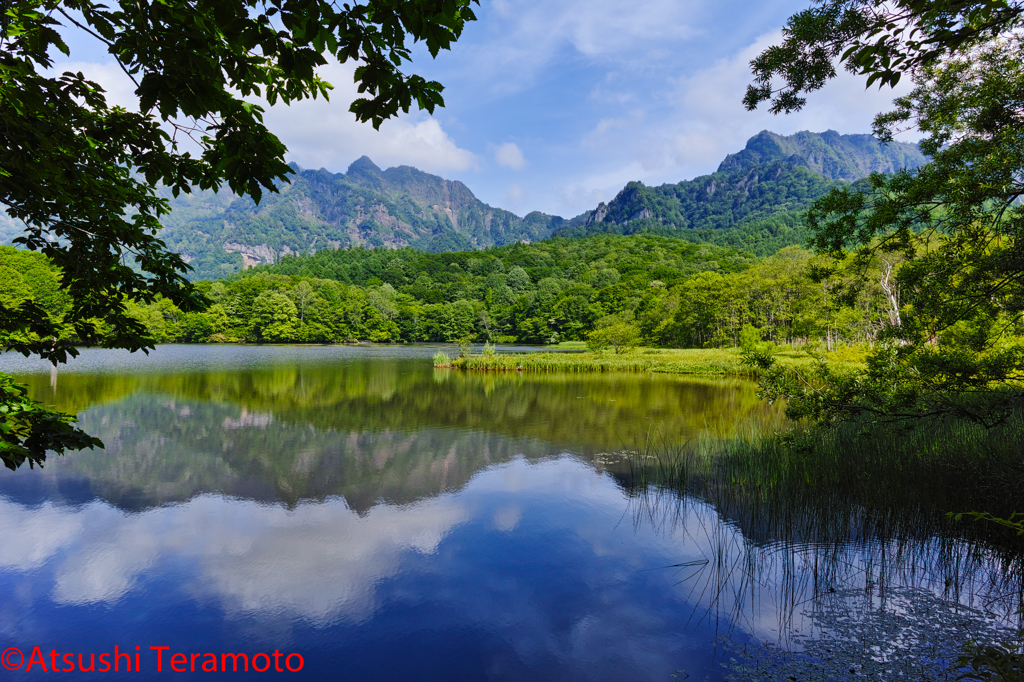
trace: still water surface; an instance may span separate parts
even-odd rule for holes
[[[801,638],[828,629],[815,596],[827,591],[808,567],[819,555],[817,547],[760,536],[701,500],[658,501],[665,492],[639,499],[629,488],[629,463],[621,455],[654,433],[682,440],[776,418],[745,381],[650,375],[519,375],[468,373],[432,369],[433,348],[250,347],[163,346],[148,357],[93,349],[54,374],[46,364],[2,356],[0,367],[30,385],[34,398],[80,415],[82,428],[105,441],[106,449],[52,458],[43,470],[0,473],[0,645],[29,651],[88,653],[140,650],[141,672],[123,678],[158,678],[155,646],[165,647],[164,676],[173,652],[300,653],[304,666],[290,678],[345,680],[667,680],[680,669],[699,679],[717,679],[736,648],[768,641],[799,652],[809,647]],[[986,598],[978,584],[994,585],[998,564],[977,558],[950,595],[948,561],[935,561],[926,549],[900,587],[977,608]],[[833,583],[861,615],[885,605],[871,588],[884,546],[854,543],[828,549],[847,580]],[[895,592],[890,600],[904,616],[924,602],[900,602]],[[75,672],[68,679],[110,679],[119,675]],[[37,679],[38,667],[5,679]]]

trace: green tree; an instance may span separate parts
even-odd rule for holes
[[[374,305],[366,305],[363,310],[364,315],[362,327],[366,338],[376,343],[384,343],[394,341],[398,339],[400,332],[398,325],[391,320],[383,316]]]
[[[559,332],[561,340],[583,340],[587,329],[591,327],[593,316],[588,297],[578,294],[572,294],[559,298],[552,307],[550,321],[553,327]]]
[[[275,291],[267,291],[259,295],[254,302],[251,314],[249,318],[249,329],[253,339],[259,342],[282,343],[296,340],[297,325],[299,321],[296,306],[285,294]]]
[[[291,294],[297,309],[300,321],[305,321],[307,313],[315,301],[316,294],[312,286],[308,282],[304,281],[296,285],[292,290]]]
[[[448,303],[437,307],[436,313],[437,339],[447,342],[455,342],[464,339],[471,339],[476,337],[476,325],[477,315],[472,302],[465,300],[459,300],[452,303]]]
[[[769,101],[772,113],[789,112],[801,109],[807,101],[802,95],[819,89],[836,76],[837,62],[850,72],[867,76],[867,86],[874,84],[896,86],[904,73],[917,74],[922,69],[935,66],[948,56],[961,55],[1002,35],[1008,35],[1021,25],[1024,14],[1024,3],[1019,0],[816,0],[815,6],[791,16],[783,32],[783,42],[768,48],[751,62],[755,82],[749,86],[743,102],[749,110]]]
[[[681,285],[679,305],[674,317],[673,334],[675,338],[675,345],[686,347],[701,347],[717,345],[723,341],[729,334],[726,328],[726,304],[721,294],[725,284],[723,276],[715,272],[704,272],[692,277]]]
[[[263,124],[263,109],[251,100],[261,96],[272,104],[328,95],[331,85],[315,74],[330,58],[358,61],[354,77],[363,96],[350,106],[357,119],[378,126],[385,119],[415,104],[429,111],[442,104],[440,84],[401,70],[414,42],[423,41],[434,57],[458,38],[466,22],[475,20],[470,0],[372,0],[341,5],[321,0],[212,0],[101,4],[92,0],[12,0],[3,4],[0,97],[0,207],[27,226],[17,243],[45,254],[61,271],[61,287],[71,300],[68,312],[59,318],[31,299],[0,304],[0,328],[11,341],[6,348],[60,363],[77,354],[72,342],[145,350],[154,344],[143,323],[129,313],[128,302],[151,303],[162,296],[186,314],[203,309],[205,302],[183,276],[188,266],[156,236],[169,203],[154,191],[160,183],[174,194],[224,186],[258,200],[288,178],[284,145]],[[5,381],[0,387],[0,427],[5,435],[0,456],[9,467],[26,460],[41,462],[49,445],[44,434],[56,423],[64,424],[53,450],[75,444],[68,418],[25,408],[24,394]],[[64,36],[72,25],[99,41],[136,86],[139,113],[108,105],[102,88],[79,73],[53,73],[53,54],[72,55]],[[183,152],[178,142],[187,137],[200,146],[200,155]],[[80,434],[82,445],[98,443]],[[62,332],[67,324],[75,337]]]
[[[522,267],[517,265],[510,270],[506,277],[506,284],[515,291],[521,291],[527,289],[531,283],[530,277]]]
[[[828,21],[812,27],[809,16],[823,17],[819,8],[793,18],[802,28],[753,63],[758,78],[770,73],[786,77],[788,89],[772,93],[764,89],[748,92],[748,107],[773,96],[773,110],[790,110],[803,104],[793,93],[814,89],[816,81],[797,78],[799,69],[821,64],[782,50],[829,41],[847,46],[842,58],[872,79],[894,84],[901,69],[910,72],[916,86],[911,94],[896,100],[894,111],[875,117],[875,136],[886,142],[905,127],[915,126],[925,134],[920,148],[932,158],[930,164],[890,176],[873,175],[866,186],[837,188],[815,203],[807,215],[814,247],[840,263],[851,259],[865,270],[870,263],[882,261],[880,285],[887,298],[889,313],[865,372],[840,377],[824,368],[813,377],[787,377],[779,371],[766,372],[768,394],[789,396],[789,413],[831,421],[866,415],[873,419],[915,419],[951,414],[988,425],[1002,421],[1019,401],[1024,369],[1024,345],[1021,340],[1024,305],[1024,214],[1020,203],[1024,165],[1024,49],[1014,32],[1023,10],[1019,2],[966,2],[826,3],[822,8],[844,6],[908,12],[906,25],[879,26],[874,48],[863,42],[865,34],[834,32]]]
[[[607,315],[597,320],[594,328],[587,336],[587,346],[592,350],[598,350],[611,346],[617,354],[627,353],[638,345],[640,338],[640,329],[633,319],[631,314],[627,312],[614,315]]]

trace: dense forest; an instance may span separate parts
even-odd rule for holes
[[[674,347],[737,346],[742,331],[776,343],[871,343],[890,319],[893,292],[886,286],[897,262],[872,263],[865,286],[860,272],[821,271],[811,253],[792,246],[764,259],[745,252],[654,235],[597,235],[579,239],[558,239],[472,251],[433,254],[412,249],[368,249],[324,250],[310,256],[292,256],[221,280],[199,282],[199,289],[212,303],[206,312],[184,314],[164,299],[150,305],[128,304],[130,313],[145,324],[157,342],[341,343],[348,342],[482,341],[541,344],[576,340]],[[58,316],[67,304],[57,293],[58,274],[37,254],[0,246],[0,273],[13,285],[2,294],[6,298],[34,298]]]
[[[800,132],[787,137],[764,131],[749,140],[744,149],[725,158],[714,173],[673,184],[650,186],[630,181],[615,198],[569,220],[535,211],[522,217],[481,202],[466,185],[405,166],[380,169],[366,156],[354,161],[344,174],[293,166],[289,182],[278,185],[279,193],[266,193],[259,204],[228,192],[197,191],[176,196],[167,188],[159,190],[172,211],[161,218],[161,239],[189,263],[191,280],[216,279],[232,275],[254,265],[277,263],[283,256],[352,247],[411,247],[430,252],[464,251],[556,237],[576,238],[597,234],[649,234],[738,249],[766,257],[787,246],[806,243],[808,236],[802,215],[810,204],[832,188],[860,181],[873,172],[887,173],[920,165],[926,159],[915,145],[896,142],[883,146],[869,135]],[[9,244],[26,226],[0,213],[0,244]]]
[[[363,157],[344,174],[299,170],[292,183],[260,204],[210,192],[175,199],[165,238],[190,261],[199,289],[211,303],[205,312],[182,313],[168,300],[126,306],[158,342],[344,343],[349,342],[482,341],[539,344],[587,340],[593,347],[643,345],[687,348],[738,345],[742,333],[778,343],[871,343],[898,308],[899,294],[888,284],[899,264],[893,259],[846,273],[843,266],[827,268],[798,245],[807,241],[803,212],[819,196],[875,171],[887,172],[925,160],[916,146],[897,143],[883,148],[869,136],[803,132],[786,138],[766,131],[752,138],[741,152],[726,157],[715,174],[657,188],[630,182],[612,201],[569,221],[536,213],[522,219],[479,202],[464,185],[404,167],[383,171]],[[26,298],[38,301],[58,319],[70,303],[60,294],[59,275],[40,254],[0,247],[0,276],[6,284],[0,299],[13,305]],[[555,238],[527,243],[553,233]]]

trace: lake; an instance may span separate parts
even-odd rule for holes
[[[161,346],[149,356],[93,349],[61,368],[4,354],[0,368],[28,384],[35,399],[79,415],[83,429],[105,441],[106,449],[49,458],[44,469],[0,472],[0,632],[4,649],[17,648],[25,663],[4,679],[36,679],[43,666],[72,670],[68,679],[208,678],[211,669],[252,664],[248,676],[265,667],[289,678],[345,680],[591,680],[750,679],[791,666],[832,667],[876,679],[941,669],[965,637],[1008,625],[1019,591],[999,553],[955,538],[921,538],[911,548],[855,532],[836,540],[782,531],[742,509],[654,488],[638,490],[632,474],[644,445],[725,436],[754,424],[781,429],[780,413],[757,399],[754,384],[738,379],[623,374],[565,375],[466,373],[432,368],[433,347]],[[118,672],[101,672],[104,661],[119,663]],[[80,672],[96,657],[97,671]]]

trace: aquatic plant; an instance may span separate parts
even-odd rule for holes
[[[966,669],[957,679],[962,680],[974,680],[990,682],[1024,682],[1024,630],[1020,630],[1014,639],[988,644],[972,641],[964,647],[963,654],[957,664]]]
[[[772,645],[724,646],[733,679],[841,679],[875,675],[887,680],[901,675],[919,679],[1019,680],[1021,652],[1015,626],[1024,597],[1024,539],[1014,526],[959,522],[948,510],[982,509],[975,517],[1009,519],[1024,496],[1024,454],[1018,445],[1024,435],[1024,414],[1018,412],[1003,426],[990,430],[951,418],[923,428],[850,424],[830,429],[803,427],[774,429],[753,423],[740,433],[720,434],[709,431],[684,443],[652,435],[629,451],[629,472],[621,480],[632,497],[634,522],[662,526],[667,534],[684,535],[691,554],[697,545],[704,559],[674,566],[693,593],[714,595],[694,618],[726,616],[733,624],[757,620],[751,605],[773,603],[780,622],[773,630],[786,640]]]

